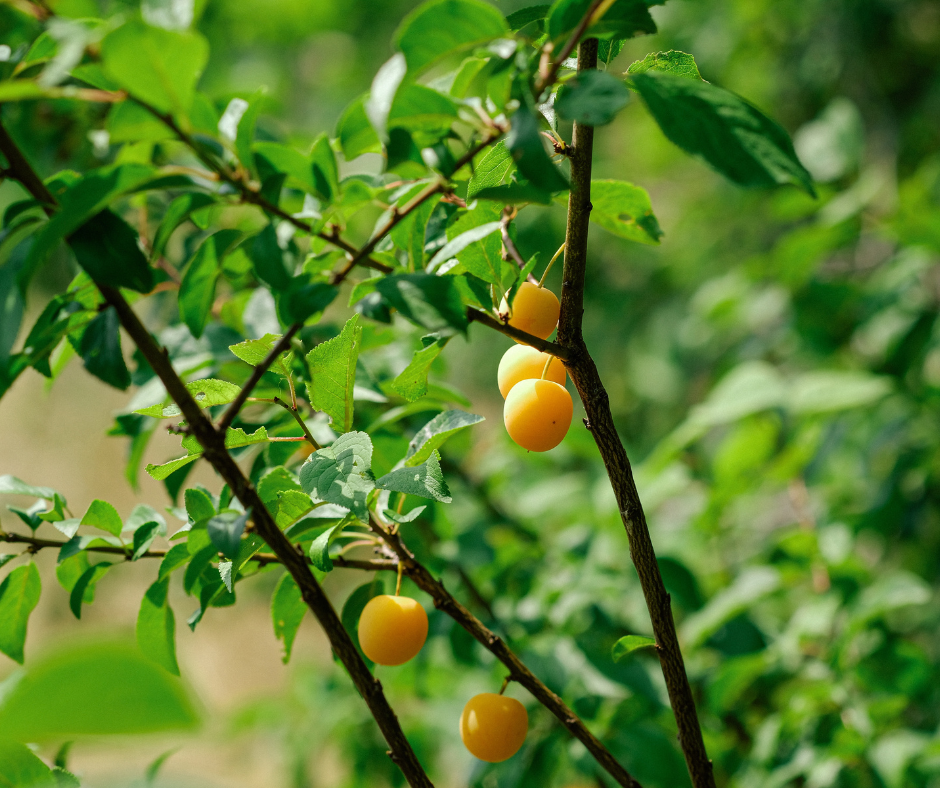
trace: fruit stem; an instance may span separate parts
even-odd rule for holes
[[[548,359],[544,365],[540,378],[541,380],[545,380],[551,363],[553,361],[553,357],[550,355],[548,355]]]
[[[396,597],[400,595],[404,566],[400,559],[398,565],[398,570],[396,588],[395,595]]]
[[[511,675],[508,675],[504,680],[498,694],[503,695],[511,680]]]
[[[538,283],[538,287],[542,288],[545,280],[554,263],[565,250],[566,244],[563,243],[556,253],[551,259],[542,276]]]

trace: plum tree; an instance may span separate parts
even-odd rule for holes
[[[500,314],[507,315],[509,325],[543,339],[547,339],[557,327],[560,311],[560,304],[556,295],[549,289],[530,282],[524,282],[520,285],[511,306],[504,297],[500,306]]]
[[[562,361],[527,345],[517,344],[506,351],[500,362],[497,374],[499,390],[505,400],[511,389],[522,380],[543,378],[543,371],[545,378],[563,386],[566,382],[567,374]]]
[[[517,444],[530,451],[543,452],[555,448],[564,438],[571,424],[573,412],[573,400],[565,387],[551,380],[539,379],[529,379],[517,383],[510,391],[504,404],[504,421],[508,434]]]
[[[512,757],[521,747],[525,740],[528,728],[528,716],[524,705],[516,699],[495,693],[481,693],[470,699],[464,708],[460,720],[460,734],[466,748],[478,759],[492,763],[497,763]]]
[[[424,609],[415,599],[397,595],[380,595],[371,599],[363,610],[358,623],[358,637],[363,652],[375,663],[387,666],[397,666],[407,662],[417,655],[425,643],[428,632],[428,618]]]

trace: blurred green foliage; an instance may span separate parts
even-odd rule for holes
[[[693,53],[703,78],[744,95],[794,134],[796,149],[817,182],[818,201],[790,188],[774,193],[741,191],[667,143],[638,99],[598,134],[595,177],[626,178],[647,188],[665,236],[660,247],[641,246],[593,229],[586,298],[585,334],[608,388],[617,423],[634,461],[719,784],[744,788],[937,788],[940,784],[940,464],[940,326],[936,323],[940,280],[940,8],[934,0],[675,0],[652,11],[662,32],[630,41],[609,68],[618,74],[648,53],[676,49]],[[688,783],[658,665],[645,650],[614,663],[610,648],[623,634],[650,634],[647,615],[602,465],[587,430],[575,429],[551,455],[527,455],[494,432],[475,445],[465,434],[447,445],[443,461],[454,504],[429,506],[430,517],[408,543],[480,617],[504,634],[535,672],[576,709],[647,788],[676,788]],[[219,106],[267,87],[258,136],[306,144],[334,125],[348,101],[367,90],[399,19],[416,3],[318,0],[209,0],[197,21],[213,52],[201,86]],[[558,788],[601,775],[549,714],[532,706],[529,741],[520,755],[501,766],[472,765],[456,739],[456,719],[467,696],[499,685],[502,668],[449,619],[434,611],[429,644],[413,664],[379,671],[419,756],[443,785]],[[251,704],[231,721],[234,733],[268,736],[293,766],[286,785],[321,786],[317,754],[340,747],[347,770],[344,787],[402,783],[368,714],[342,672],[314,669],[299,661],[290,693]],[[51,100],[5,108],[4,116],[41,172],[93,166],[112,153],[90,133],[104,128],[106,107]],[[472,346],[452,341],[433,370],[495,411],[495,367],[506,340],[476,333]],[[522,255],[552,255],[564,236],[564,210],[536,207],[519,218]],[[369,328],[363,343],[371,372],[382,376],[418,347],[407,331]],[[20,13],[0,5],[3,42],[16,49],[37,33]],[[389,470],[408,438],[380,430],[374,434],[376,472]],[[90,3],[64,0],[57,10],[82,17]],[[217,353],[231,340],[211,335],[197,349]],[[357,402],[363,424],[381,416],[381,408]],[[427,421],[427,411],[404,418],[412,431]],[[0,200],[14,200],[13,187],[3,185]],[[506,13],[525,4],[501,2]]]

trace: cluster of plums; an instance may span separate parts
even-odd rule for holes
[[[506,352],[500,362],[498,370],[498,387],[504,399],[504,423],[510,437],[520,446],[530,451],[543,452],[554,448],[563,440],[571,424],[573,412],[573,400],[565,387],[566,371],[561,360],[527,345],[517,344]],[[508,315],[509,325],[546,340],[556,328],[560,311],[559,301],[552,291],[530,282],[524,282],[520,287],[510,308],[504,298],[500,312]]]
[[[358,632],[360,646],[367,657],[377,664],[389,666],[401,665],[416,656],[425,643],[428,632],[428,619],[423,607],[416,600],[403,596],[381,595],[373,598],[367,603],[359,619]],[[461,737],[468,750],[480,760],[495,763],[511,758],[521,747],[527,734],[528,720],[526,709],[520,701],[495,693],[482,693],[470,699],[462,712],[459,727]]]

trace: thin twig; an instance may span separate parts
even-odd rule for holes
[[[553,59],[547,71],[538,78],[533,91],[537,97],[548,87],[555,82],[558,72],[578,44],[581,38],[592,23],[595,12],[607,0],[594,0],[587,12],[566,43],[557,57]]]
[[[295,397],[293,407],[279,398],[275,396],[273,403],[282,407],[290,413],[295,419],[303,431],[307,441],[313,445],[316,450],[322,448],[314,438],[300,414],[296,404],[296,399]]]
[[[557,336],[558,343],[572,352],[565,366],[580,395],[587,416],[586,423],[597,445],[608,474],[630,545],[630,553],[638,575],[650,615],[661,665],[678,730],[679,741],[685,757],[694,788],[715,788],[712,766],[705,748],[692,692],[685,669],[671,610],[670,597],[663,584],[642,505],[635,483],[630,462],[615,426],[607,393],[583,338],[582,323],[591,197],[590,193],[594,128],[575,122],[572,142],[571,173],[561,305]],[[597,68],[598,41],[589,38],[580,45],[578,61],[579,72]]]
[[[223,434],[232,423],[247,399],[264,374],[290,345],[292,338],[302,328],[302,323],[294,323],[286,332],[260,364],[256,365],[252,374],[242,389],[223,414],[218,423],[218,428]]]
[[[526,263],[519,252],[509,233],[509,226],[516,213],[515,209],[510,207],[505,207],[502,213],[500,221],[500,229],[503,246],[508,254],[520,269],[524,268]],[[530,271],[526,280],[534,284],[539,284]]]

